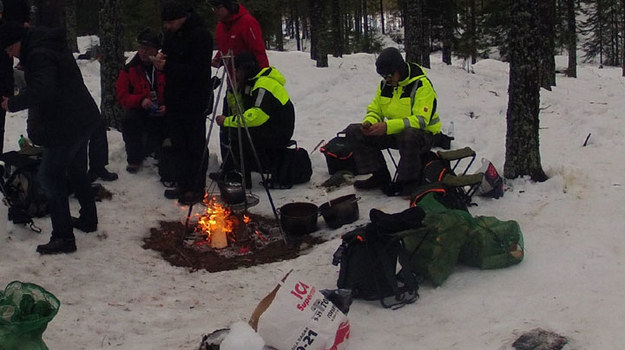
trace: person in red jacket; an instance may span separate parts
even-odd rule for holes
[[[225,64],[231,79],[230,83],[235,83],[235,76],[233,70],[233,60],[234,56],[246,52],[251,52],[255,57],[260,69],[269,67],[269,62],[267,56],[261,29],[258,22],[243,5],[237,3],[236,0],[209,0],[218,21],[216,29],[217,52],[212,61],[212,66],[218,68]],[[231,130],[228,128],[220,127],[220,152],[223,160],[227,160],[229,155],[230,134]],[[237,111],[232,110],[228,104],[227,96],[223,101],[223,108],[222,113],[225,115],[230,115]],[[218,179],[223,175],[219,173],[209,173],[210,179]],[[227,94],[231,94],[232,87],[228,86],[230,92]]]
[[[236,0],[211,0],[210,2],[218,21],[216,29],[217,52],[212,61],[213,68],[222,66],[222,56],[230,55],[232,57],[244,52],[252,52],[256,58],[260,68],[264,68],[269,67],[269,62],[267,56],[261,29],[258,22],[243,5],[237,3]]]
[[[126,170],[130,173],[135,173],[140,170],[144,159],[153,152],[157,155],[164,138],[164,120],[163,116],[165,112],[164,98],[165,78],[163,72],[156,69],[149,57],[157,54],[161,41],[159,35],[148,28],[141,32],[137,37],[138,49],[136,54],[120,73],[116,83],[117,97],[118,101],[125,110],[125,114],[122,120],[122,134],[126,150],[128,163]]]

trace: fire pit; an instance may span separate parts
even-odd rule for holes
[[[160,228],[150,228],[150,236],[144,239],[144,248],[159,251],[163,257],[173,265],[178,266],[186,266],[195,270],[204,269],[213,272],[233,269],[282,260],[295,258],[303,251],[325,240],[310,235],[291,237],[285,242],[281,233],[278,222],[273,218],[269,218],[247,212],[239,207],[229,206],[223,203],[215,196],[204,200],[205,211],[192,217],[187,228],[182,222],[160,222]]]

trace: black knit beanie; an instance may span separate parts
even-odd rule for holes
[[[237,13],[238,11],[238,3],[234,0],[210,0],[210,3],[212,7],[223,6],[233,13]]]
[[[137,42],[142,45],[144,45],[158,49],[160,48],[161,40],[160,35],[156,33],[149,28],[146,28],[139,34],[137,38]]]
[[[234,61],[235,69],[240,70],[245,72],[245,78],[249,79],[257,75],[260,70],[258,63],[254,54],[250,52],[244,52],[238,54],[234,57]]]
[[[0,25],[0,48],[5,49],[9,46],[17,42],[22,40],[27,30],[22,24],[15,22],[10,21]]]
[[[163,4],[161,15],[161,20],[165,21],[169,21],[174,20],[185,17],[187,15],[187,11],[183,5],[179,2],[175,0],[167,2]]]
[[[381,51],[376,61],[376,69],[377,73],[383,76],[394,73],[396,71],[400,72],[401,76],[404,77],[407,71],[406,63],[403,58],[403,57],[398,49],[394,47],[390,47]]]

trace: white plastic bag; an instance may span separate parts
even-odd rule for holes
[[[277,287],[259,303],[251,318],[250,323],[258,332],[268,345],[280,350],[342,350],[346,348],[350,332],[350,325],[346,315],[326,298],[313,286],[294,274],[289,273]]]

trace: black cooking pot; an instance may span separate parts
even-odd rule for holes
[[[242,184],[242,175],[237,172],[229,172],[224,175],[224,180],[218,181],[218,185],[222,199],[225,203],[230,205],[242,203],[246,201],[246,193],[244,188]]]
[[[339,228],[343,225],[355,222],[359,217],[359,210],[357,202],[359,198],[356,197],[355,194],[350,194],[332,200],[321,205],[320,210],[321,213],[327,226],[333,229]]]
[[[280,221],[283,229],[285,233],[293,235],[302,235],[317,231],[317,220],[319,211],[317,206],[315,204],[303,202],[297,202],[284,205],[279,209]]]

